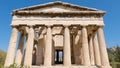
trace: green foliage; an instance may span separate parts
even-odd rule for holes
[[[120,47],[117,47],[116,50],[115,55],[116,57],[115,58],[116,62],[120,62]]]
[[[14,68],[18,67],[14,64],[13,64],[8,67],[6,68]]]
[[[16,66],[18,65],[14,63],[15,64],[11,64],[9,67],[4,67],[6,68],[31,68],[29,67],[25,67],[21,65],[20,66]],[[1,67],[0,68],[4,68],[3,66]]]
[[[3,64],[0,64],[0,68],[4,68]]]
[[[17,64],[13,64],[8,67],[6,68],[24,68],[24,67],[20,65],[20,66],[15,65]]]
[[[110,64],[120,64],[120,62],[110,62]]]
[[[120,62],[120,47],[119,46],[115,46],[111,48],[109,48],[107,49],[108,53],[109,61],[115,63],[113,62],[118,62],[116,63]]]
[[[4,64],[6,56],[6,52],[2,50],[0,50],[0,68],[4,68]],[[15,64],[13,64],[8,67],[5,68],[31,68],[29,67],[23,67],[22,65],[18,66],[14,63]]]
[[[4,63],[6,55],[6,52],[2,50],[0,50],[0,68],[3,68]]]
[[[115,57],[114,52],[109,49],[107,49],[108,53],[109,61],[111,62],[115,62]]]

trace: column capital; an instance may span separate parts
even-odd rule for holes
[[[35,26],[33,25],[29,25],[30,28],[33,28]]]
[[[13,31],[14,29],[18,31],[19,31],[18,28],[18,26],[12,26]]]
[[[63,27],[69,27],[71,25],[63,25]]]
[[[84,29],[82,30],[86,29],[87,31],[87,26],[83,25],[85,26],[81,26],[81,29]]]
[[[97,27],[99,28],[103,28],[105,26],[101,25],[99,26]]]
[[[20,30],[18,31],[22,34],[24,34],[24,30]]]
[[[87,25],[80,25],[82,28],[85,27],[89,26]]]
[[[47,28],[51,28],[53,26],[51,25],[46,25]]]
[[[16,27],[12,27],[12,31],[13,33],[18,32],[18,28]]]
[[[15,28],[19,27],[17,26],[19,25],[13,25],[10,27]]]
[[[29,27],[27,26],[25,26],[25,30],[24,30],[28,35],[29,29]]]

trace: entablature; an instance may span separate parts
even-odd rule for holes
[[[64,17],[52,17],[54,18],[46,17],[33,17],[35,16],[29,17],[21,17],[13,16],[13,20],[11,25],[93,25],[91,24],[96,25],[104,25],[103,20],[103,18],[101,17],[72,17],[74,18],[70,17],[71,18],[67,17],[63,18]]]

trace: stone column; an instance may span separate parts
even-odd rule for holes
[[[74,64],[77,64],[76,52],[76,48],[75,45],[76,47],[75,40],[75,35],[73,33],[72,37],[73,43],[72,41],[73,45],[73,50],[74,54],[73,52],[74,60]]]
[[[34,43],[33,47],[32,56],[32,65],[36,65],[36,56],[37,44]]]
[[[10,40],[8,49],[5,62],[4,66],[7,67],[14,63],[14,59],[16,47],[17,39],[18,35],[18,31],[16,27],[13,27],[12,30],[12,32]]]
[[[63,60],[64,65],[69,66],[71,65],[71,54],[70,41],[70,32],[68,26],[65,26],[64,33],[64,62]]]
[[[71,63],[74,64],[75,64],[75,57],[74,52],[75,54],[74,49],[75,49],[74,45],[73,41],[74,43],[73,38],[74,40],[73,35],[74,34],[70,34],[70,40],[71,46],[70,44],[71,48]]]
[[[52,42],[52,65],[56,64],[55,63],[55,49],[54,40],[52,40],[53,44]]]
[[[52,64],[52,37],[51,26],[48,26],[47,28],[46,41],[45,49],[44,60],[44,66],[51,66]]]
[[[91,35],[90,38],[89,45],[89,49],[90,53],[89,51],[90,55],[90,61],[91,65],[94,65],[95,64],[94,60],[94,56],[93,45],[93,39]]]
[[[20,66],[22,61],[23,52],[24,42],[24,34],[22,33],[21,32],[20,36],[18,48],[16,53],[15,62],[17,65],[18,66]]]
[[[21,65],[24,65],[24,62],[26,50],[26,46],[24,44],[23,53],[22,61]],[[29,35],[24,35],[25,39],[24,43],[26,43],[28,36]]]
[[[32,63],[32,54],[34,42],[34,30],[32,26],[30,26],[30,27],[27,40],[26,43],[26,52],[25,50],[26,54],[25,52],[24,65],[26,67],[31,67]]]
[[[88,45],[88,39],[86,26],[83,26],[82,29],[82,41],[83,53],[83,65],[89,66],[90,64],[89,52]]]
[[[36,65],[42,65],[42,64],[43,58],[42,60],[43,54],[43,50],[42,46],[44,42],[43,43],[43,39],[39,39],[38,42],[37,50],[36,55]]]
[[[98,42],[97,36],[96,33],[94,37],[93,35],[93,44],[94,50],[95,62],[96,65],[99,66],[101,65],[100,54],[100,52]]]
[[[109,63],[107,51],[106,47],[106,43],[105,42],[103,30],[101,26],[98,28],[98,38],[100,51],[101,58],[101,62],[102,66],[110,66]]]

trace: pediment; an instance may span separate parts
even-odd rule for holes
[[[82,6],[75,5],[68,3],[62,2],[56,1],[58,2],[51,2],[44,4],[32,6],[24,8],[14,10],[13,12],[20,11],[31,11],[34,12],[32,11],[39,12],[73,12],[86,11],[99,11],[99,10],[92,8],[90,8]]]

